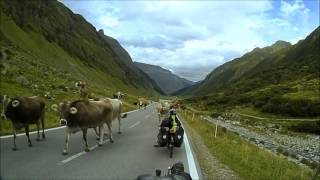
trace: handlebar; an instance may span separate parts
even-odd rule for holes
[[[175,179],[184,180],[192,180],[190,174],[184,171],[184,166],[181,162],[177,162],[179,163],[175,163],[171,168],[169,165],[168,169],[168,173],[163,176],[161,176],[161,171],[160,169],[156,169],[156,176],[155,176],[148,174],[141,175],[136,178],[136,180],[177,180]]]

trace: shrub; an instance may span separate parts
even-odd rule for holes
[[[282,155],[289,156],[289,151],[285,150],[282,152],[284,154]]]
[[[283,153],[284,149],[281,147],[279,147],[275,150],[279,153]]]
[[[320,120],[316,121],[306,121],[296,124],[298,125],[293,125],[289,127],[289,130],[297,132],[301,132],[310,133],[319,134],[320,136]]]
[[[320,102],[316,101],[313,101],[309,99],[289,99],[277,96],[276,96],[269,99],[267,103],[263,105],[262,106],[263,102],[255,102],[254,105],[261,108],[261,111],[269,113],[280,114],[285,115],[302,117],[311,116],[320,116]]]
[[[227,131],[228,130],[224,127],[222,127],[222,130],[225,134]]]
[[[222,115],[221,110],[220,112],[216,111],[214,112],[213,112],[209,115],[213,118],[216,118]]]

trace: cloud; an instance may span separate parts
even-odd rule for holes
[[[319,17],[319,9],[312,9],[303,2],[297,0],[293,2],[282,1],[280,2],[264,0],[266,1],[78,1],[76,2],[67,0],[63,2],[74,11],[81,14],[99,29],[104,29],[104,33],[119,40],[135,61],[158,65],[171,70],[181,76],[194,81],[204,79],[206,75],[216,67],[232,59],[240,56],[258,46],[262,47],[273,44],[276,40],[286,40],[292,42],[296,42],[299,38],[304,37],[313,30],[318,23],[312,18],[310,12],[315,13]]]
[[[125,45],[137,47],[149,48],[154,47],[152,48],[165,49],[172,49],[181,48],[183,45],[183,41],[176,39],[171,38],[161,35],[150,35],[146,36],[142,38],[121,39],[122,38],[118,39]]]
[[[302,0],[297,0],[292,4],[291,4],[285,1],[281,1],[281,5],[280,10],[283,16],[287,18],[291,16],[293,16],[299,14],[307,14],[310,10],[307,8],[305,6]]]
[[[103,17],[99,20],[100,22],[104,27],[108,27],[110,28],[118,26],[120,23],[118,19],[109,17]]]

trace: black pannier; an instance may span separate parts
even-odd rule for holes
[[[174,135],[174,146],[176,147],[180,147],[183,142],[184,130],[182,127],[178,127],[175,134]]]
[[[163,147],[167,145],[168,144],[169,136],[169,131],[168,131],[163,127],[161,127],[158,134],[158,143],[160,147]]]

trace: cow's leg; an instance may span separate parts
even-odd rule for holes
[[[111,122],[107,123],[107,124],[109,132],[109,139],[112,144],[114,142],[112,132],[112,122]]]
[[[102,146],[103,142],[103,138],[104,134],[103,129],[103,125],[102,123],[99,127],[99,133],[100,137],[98,145],[101,146]]]
[[[109,136],[107,132],[105,130],[104,135],[105,136]],[[103,128],[107,126],[105,122],[102,126],[103,126]]]
[[[83,139],[85,142],[85,151],[88,152],[90,151],[88,144],[87,137],[87,128],[82,128],[83,135]]]
[[[27,139],[28,139],[29,147],[32,147],[32,145],[29,135],[29,126],[27,125],[26,124],[25,128]]]
[[[99,140],[100,138],[100,130],[98,134],[98,127],[95,127],[94,129],[96,136],[96,140]]]
[[[39,122],[40,123],[38,120],[36,124],[37,128],[37,136],[36,141],[40,141],[40,131],[39,133],[40,129],[39,131],[40,127],[38,126],[40,126]]]
[[[161,113],[158,114],[159,118],[159,126],[161,123]]]
[[[17,150],[16,141],[16,129],[14,125],[15,124],[12,124],[13,130],[13,138],[14,136],[13,142],[13,146],[12,150],[15,151]]]
[[[118,134],[121,134],[121,129],[120,131],[121,127],[121,115],[122,109],[121,111],[121,106],[120,106],[118,114]]]
[[[41,118],[42,132],[42,139],[45,139],[45,132],[44,134],[45,125],[44,121],[46,120],[44,120],[45,116],[45,110],[44,108],[42,114]]]
[[[69,154],[68,153],[69,145],[69,142],[71,134],[71,129],[68,127],[66,127],[66,134],[65,147],[63,151],[63,155]]]

